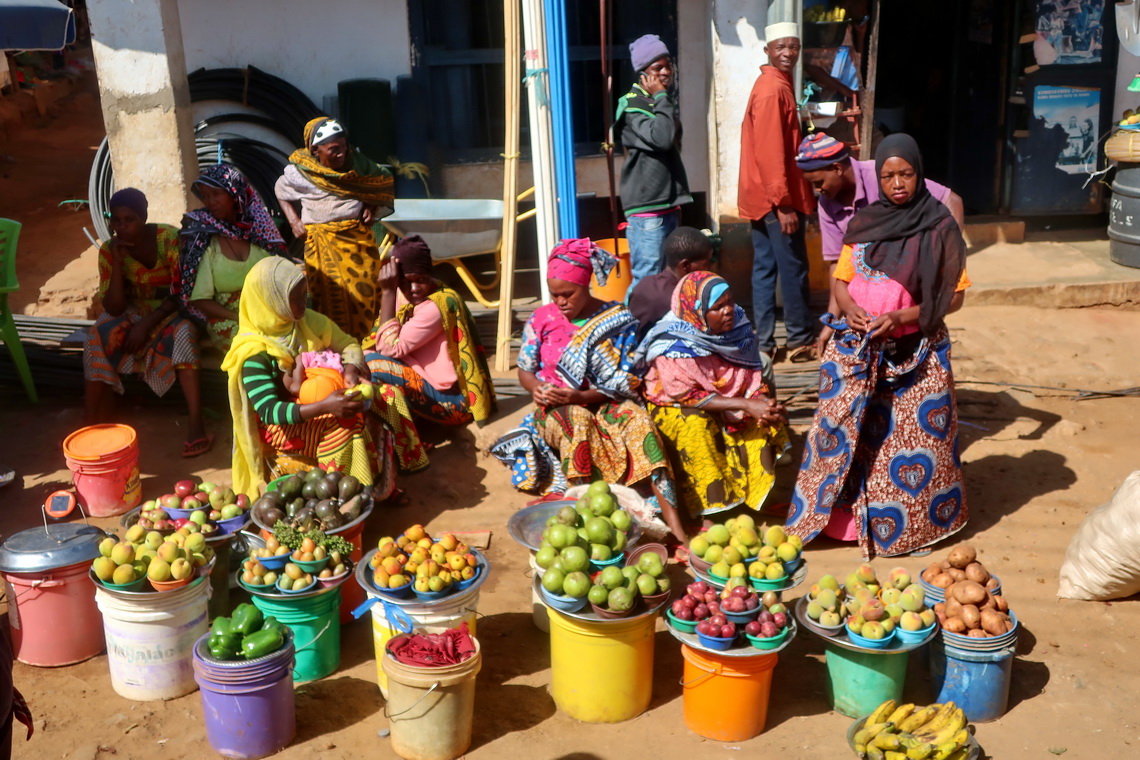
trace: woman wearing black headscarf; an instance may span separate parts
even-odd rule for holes
[[[400,240],[392,249],[391,258],[380,268],[380,314],[370,336],[364,342],[367,360],[386,421],[397,433],[397,443],[408,441],[398,452],[401,471],[414,471],[427,465],[426,453],[420,444],[411,415],[446,425],[461,425],[485,421],[495,412],[495,397],[485,355],[471,315],[460,295],[432,277],[433,261],[430,249],[419,235],[411,235]]]
[[[819,405],[808,437],[787,523],[789,531],[808,541],[822,532],[833,538],[859,542],[864,555],[894,556],[916,552],[962,529],[968,518],[958,450],[956,404],[950,360],[950,343],[944,318],[961,307],[969,281],[965,273],[965,245],[959,228],[947,209],[927,191],[919,148],[910,135],[898,134],[885,138],[876,151],[876,168],[880,179],[881,199],[859,211],[850,223],[832,289],[842,315],[824,319],[835,331],[822,356]]]

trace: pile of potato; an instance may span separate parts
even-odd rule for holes
[[[933,563],[920,574],[924,581],[945,590],[945,601],[935,605],[933,609],[943,630],[956,634],[979,638],[1002,635],[1013,629],[1013,623],[1008,614],[1008,604],[1003,597],[992,593],[999,583],[977,559],[977,553],[973,547],[964,544],[955,547],[942,563]]]

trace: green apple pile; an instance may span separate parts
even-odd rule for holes
[[[901,567],[892,568],[884,581],[880,581],[871,565],[863,564],[847,576],[844,589],[848,597],[844,605],[847,613],[847,626],[851,631],[868,639],[876,640],[890,637],[896,628],[914,631],[929,627],[936,621],[935,613],[925,605],[925,593],[919,584],[913,583],[909,571]]]
[[[761,525],[758,529],[751,515],[743,514],[722,524],[714,524],[690,541],[690,552],[710,564],[709,572],[723,578],[750,577],[759,579],[778,580],[787,576],[782,563],[794,561],[802,554],[803,542],[798,536],[786,534],[782,527]],[[754,558],[755,562],[745,562]]]
[[[547,520],[539,550],[535,557],[536,564],[545,571],[552,569],[568,574],[578,571],[585,572],[590,560],[602,562],[611,559],[624,551],[632,521],[630,514],[619,507],[607,484],[602,480],[591,484],[574,506],[565,506]],[[580,561],[583,554],[586,562]],[[577,549],[582,551],[571,551],[567,549]]]
[[[648,597],[668,592],[671,588],[671,582],[665,574],[665,562],[658,554],[646,551],[638,559],[636,564],[618,568],[616,565],[606,567],[596,575],[587,595],[591,604],[613,612],[627,612],[635,606],[639,596]]]
[[[187,525],[166,536],[156,531],[147,531],[138,523],[128,530],[122,542],[110,536],[99,544],[100,556],[93,561],[93,570],[101,581],[118,585],[129,584],[144,576],[154,581],[163,582],[188,579],[200,568],[209,563],[214,555],[213,549],[206,543],[205,535]]]

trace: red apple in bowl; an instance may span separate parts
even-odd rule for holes
[[[180,500],[194,493],[198,490],[198,486],[194,481],[186,479],[178,481],[174,486],[174,492]]]

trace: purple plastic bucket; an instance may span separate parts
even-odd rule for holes
[[[272,654],[250,661],[218,661],[208,657],[207,635],[198,640],[194,648],[194,674],[200,689],[208,739],[212,748],[224,757],[245,760],[253,760],[275,754],[289,745],[295,736],[295,708],[292,672],[294,653],[293,636],[289,635],[284,646]]]

